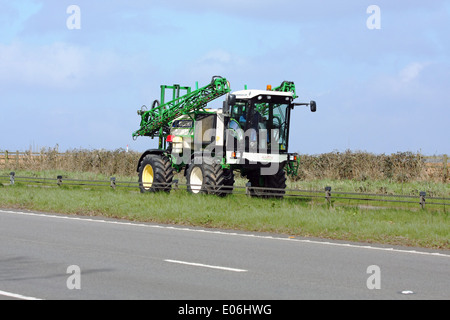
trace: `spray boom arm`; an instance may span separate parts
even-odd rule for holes
[[[182,115],[204,109],[208,103],[230,92],[231,91],[229,82],[226,79],[219,76],[212,77],[211,83],[204,87],[193,91],[188,87],[181,87],[175,84],[173,87],[161,86],[161,97],[162,105],[157,99],[153,104],[151,110],[147,110],[143,107],[138,113],[141,117],[140,129],[133,133],[133,138],[135,139],[140,136],[149,136],[153,138],[155,135],[159,135],[160,141],[160,147],[162,139],[169,133],[167,129],[170,122]],[[174,92],[172,101],[164,103],[164,90],[167,88],[172,88]],[[188,90],[186,95],[179,96],[180,89]]]

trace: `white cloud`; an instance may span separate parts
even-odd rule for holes
[[[83,69],[86,63],[85,51],[76,47],[62,43],[55,43],[50,45],[38,46],[33,46],[16,43],[9,45],[0,45],[0,82],[19,85],[34,85],[56,87],[72,86],[78,82],[83,75]]]
[[[421,72],[425,67],[429,65],[429,63],[423,63],[415,62],[408,65],[403,69],[400,71],[399,76],[400,80],[404,83],[408,83],[417,79]]]
[[[15,86],[31,86],[57,88],[72,88],[80,86],[87,83],[92,83],[100,78],[107,78],[116,73],[124,70],[124,60],[119,57],[114,53],[108,51],[98,52],[94,52],[87,47],[78,46],[61,42],[57,42],[46,45],[33,45],[18,43],[17,42],[9,45],[0,45],[0,83]]]
[[[231,53],[222,49],[213,50],[206,53],[201,57],[198,60],[194,61],[190,69],[190,73],[196,78],[201,78],[216,75],[226,76],[233,70],[239,69],[247,66],[245,59],[237,55]]]
[[[428,84],[429,80],[421,76],[428,73],[430,67],[436,63],[426,62],[413,62],[408,64],[401,69],[395,72],[381,72],[368,80],[367,86],[372,93],[384,97],[389,97],[395,99],[399,99],[403,101],[406,99],[411,99],[411,97],[427,95],[435,91]]]
[[[231,54],[223,50],[215,50],[209,52],[203,56],[200,60],[201,63],[228,63],[230,62],[232,58]]]

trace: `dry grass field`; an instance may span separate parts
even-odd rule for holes
[[[346,152],[333,152],[317,155],[300,155],[301,163],[298,175],[293,180],[311,181],[316,180],[348,180],[363,181],[370,180],[374,181],[387,180],[401,183],[419,181],[442,182],[447,183],[449,179],[447,157],[425,157],[419,153],[403,152],[388,155],[363,152],[344,151]],[[127,177],[136,176],[137,162],[141,154],[133,151],[127,152],[123,148],[112,151],[104,150],[93,150],[75,149],[62,153],[58,152],[57,148],[47,148],[37,152],[10,152],[0,151],[0,170],[13,171],[38,171],[57,170],[69,172],[87,172],[109,176],[123,176]]]

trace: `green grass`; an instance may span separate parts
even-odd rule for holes
[[[426,191],[428,196],[439,197],[450,197],[450,184],[430,181],[415,181],[402,183],[390,180],[367,180],[363,181],[355,180],[342,180],[318,179],[317,180],[297,181],[288,181],[287,188],[305,190],[323,190],[327,186],[331,186],[333,192],[353,192],[383,194],[418,195],[420,191]],[[16,176],[42,178],[52,179],[56,181],[56,177],[60,175],[65,179],[94,180],[101,180],[107,182],[111,179],[109,175],[89,172],[70,172],[59,170],[54,170],[32,171],[20,170],[16,172]],[[115,175],[118,182],[131,183],[137,183],[138,179],[137,174],[131,176]],[[0,182],[9,182],[9,170],[0,170],[0,176],[5,176],[6,178],[0,179]],[[235,186],[244,187],[247,182],[247,180],[236,177]],[[186,182],[182,174],[176,174],[175,179],[179,179],[181,184]]]
[[[321,179],[323,180],[303,181],[292,182],[288,185],[293,188],[308,190],[323,190],[325,186],[332,186],[332,191],[349,192],[370,193],[391,195],[395,194],[400,195],[417,195],[422,191],[427,192],[427,195],[431,197],[450,197],[450,184],[430,181],[414,181],[402,183],[389,180],[367,180],[363,181],[353,180],[337,180]]]
[[[376,243],[446,249],[450,249],[450,226],[447,208],[427,206],[423,211],[417,205],[413,209],[394,206],[384,208],[373,206],[362,207],[351,203],[337,204],[328,209],[323,199],[313,201],[307,198],[298,199],[286,198],[282,200],[250,198],[242,195],[233,195],[223,198],[213,196],[191,195],[182,190],[174,191],[170,194],[140,194],[136,188],[119,188],[115,191],[108,188],[64,187],[31,187],[18,182],[15,186],[0,187],[0,207],[13,208],[79,215],[101,216],[143,222],[149,222],[274,233],[292,236],[313,237],[372,243]],[[339,186],[337,181],[333,188],[340,188],[344,191],[354,191],[355,185],[350,181]],[[80,175],[76,179],[102,179],[98,176],[91,177]],[[324,182],[326,186],[330,181],[324,181],[311,185],[311,189],[315,189]],[[56,177],[55,172],[43,173],[47,177]],[[439,193],[440,185],[430,190]],[[374,183],[374,190],[380,186]],[[424,187],[420,185],[407,188]],[[400,186],[391,186],[394,190]]]

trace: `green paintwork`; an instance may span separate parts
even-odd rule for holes
[[[150,110],[146,111],[141,110],[137,112],[141,117],[140,129],[133,133],[133,139],[142,136],[148,136],[153,138],[158,135],[160,140],[159,148],[164,150],[163,142],[165,142],[165,138],[169,133],[168,127],[170,122],[182,115],[203,110],[208,103],[230,92],[229,82],[225,78],[219,77],[213,77],[211,83],[202,88],[192,91],[190,87],[180,87],[179,85],[169,86],[161,86],[161,105],[155,106]],[[173,99],[169,102],[165,103],[165,89],[173,89]],[[187,94],[180,96],[180,90],[187,90]]]
[[[299,98],[298,97],[296,94],[296,90],[294,82],[286,81],[284,81],[280,86],[273,89],[273,91],[288,92],[292,92],[293,94],[293,99]]]

